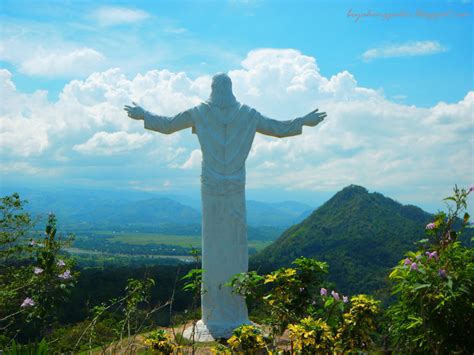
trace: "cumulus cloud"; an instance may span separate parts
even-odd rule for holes
[[[0,151],[3,154],[24,157],[41,154],[50,144],[48,133],[49,123],[38,119],[38,114],[41,114],[41,109],[49,112],[49,105],[47,101],[47,93],[43,91],[39,91],[31,95],[17,93],[16,88],[11,79],[11,74],[8,70],[0,69],[0,86],[2,94],[2,105],[0,105]]]
[[[102,26],[112,26],[121,24],[125,24],[139,22],[144,20],[150,17],[148,13],[142,10],[123,7],[111,6],[105,6],[97,9],[91,16]]]
[[[348,70],[328,77],[322,75],[315,59],[293,49],[259,49],[249,52],[239,68],[229,72],[238,99],[272,118],[289,119],[303,115],[317,107],[328,113],[327,120],[315,128],[305,127],[301,136],[279,139],[257,135],[247,163],[248,187],[322,191],[334,191],[353,182],[376,190],[397,189],[405,194],[429,190],[436,201],[446,192],[446,187],[472,183],[474,132],[472,117],[474,109],[474,92],[469,92],[458,103],[441,102],[429,108],[421,108],[392,101],[376,90],[362,87]],[[129,180],[146,180],[156,176],[157,181],[173,181],[173,186],[194,186],[198,183],[201,154],[197,140],[189,130],[166,136],[143,131],[143,123],[127,119],[122,107],[133,100],[151,111],[170,116],[197,104],[209,96],[211,76],[202,76],[192,79],[185,73],[176,73],[166,70],[152,70],[128,79],[118,68],[91,74],[86,80],[74,80],[67,84],[55,102],[48,101],[45,91],[25,95],[16,90],[9,71],[0,71],[0,86],[6,97],[0,111],[2,127],[1,147],[8,156],[29,159],[56,159],[67,166],[75,166],[77,159],[91,163],[100,156],[107,157],[107,163],[123,174],[130,172],[129,166],[137,167]]]
[[[59,76],[78,75],[91,72],[101,64],[106,58],[99,52],[93,49],[85,47],[85,48],[75,49],[69,52],[61,52],[39,51],[33,56],[28,58],[21,62],[20,67],[20,71],[26,74],[44,76]]]
[[[97,132],[88,140],[85,143],[72,146],[74,150],[84,154],[95,155],[109,155],[126,152],[139,149],[152,139],[151,135],[147,133],[141,134],[134,133],[130,134],[125,132]]]
[[[411,56],[421,56],[430,55],[438,53],[447,51],[448,49],[437,41],[416,41],[412,42],[409,42],[397,44],[393,44],[387,45],[380,47],[369,49],[363,53],[362,57],[364,61],[370,61],[379,58],[404,57]]]
[[[75,43],[66,41],[49,32],[44,28],[24,28],[13,25],[7,25],[2,31],[2,41],[0,41],[0,60],[8,62],[14,65],[18,70],[24,74],[35,76],[52,77],[71,77],[86,76],[97,70],[101,70],[107,61],[104,54],[90,47],[79,46]],[[38,34],[43,34],[43,36],[38,36]]]
[[[201,166],[202,157],[202,153],[200,149],[196,149],[191,152],[191,153],[189,157],[180,167],[182,169],[191,169],[196,168]]]

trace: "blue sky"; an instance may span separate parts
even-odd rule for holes
[[[134,98],[150,110],[171,115],[206,98],[212,73],[228,71],[233,80],[237,98],[278,119],[289,119],[305,113],[316,105],[329,113],[325,124],[289,141],[258,138],[248,162],[248,193],[261,199],[297,199],[307,202],[330,194],[353,182],[387,194],[405,203],[415,203],[433,211],[455,183],[466,187],[474,182],[473,137],[473,4],[469,1],[251,1],[0,1],[1,40],[0,55],[2,101],[0,142],[3,184],[57,184],[196,193],[199,182],[199,145],[187,131],[168,138],[147,132],[137,123],[129,121],[121,111],[121,106]],[[357,19],[356,14],[372,15]]]

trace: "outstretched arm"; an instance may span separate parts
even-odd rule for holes
[[[173,117],[169,117],[156,115],[145,110],[137,104],[133,102],[133,106],[125,105],[124,109],[127,113],[130,118],[137,120],[144,120],[144,128],[166,134],[170,134],[183,129],[189,128],[193,126],[193,122],[191,114],[189,110],[184,112],[180,113]]]
[[[315,126],[324,120],[325,117],[327,116],[325,112],[319,113],[317,109],[302,117],[297,118],[292,120],[284,121],[280,121],[268,118],[264,116],[257,112],[256,113],[258,121],[257,124],[257,132],[262,134],[280,138],[285,137],[293,136],[301,134],[303,125],[310,126]]]

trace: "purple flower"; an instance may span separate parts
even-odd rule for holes
[[[439,269],[439,273],[438,271],[440,277],[444,279],[445,277],[446,279],[447,275],[446,270],[442,269]]]
[[[333,290],[331,293],[332,297],[336,300],[339,300],[340,298],[339,294]]]
[[[437,262],[438,258],[438,255],[436,251],[431,252],[427,251],[425,254],[427,255],[429,260],[431,260],[433,257]]]
[[[326,296],[327,294],[327,289],[323,288],[321,288],[320,291],[321,296]]]
[[[348,303],[349,301],[347,296],[343,296],[343,301],[344,303]]]
[[[58,267],[62,267],[65,266],[65,262],[62,260],[58,260],[57,265]]]
[[[41,274],[44,270],[42,268],[36,267],[34,269],[34,274],[37,275]]]
[[[408,258],[407,257],[404,261],[404,265],[407,266],[408,266],[412,264],[412,261]]]
[[[418,270],[418,267],[417,262],[416,264],[415,262],[411,264],[410,269],[411,270]]]
[[[21,305],[22,308],[25,308],[35,306],[35,302],[30,298],[29,297],[25,298]]]
[[[63,273],[58,275],[59,278],[65,280],[71,279],[72,277],[71,272],[70,274],[70,270],[67,270]]]
[[[436,226],[437,225],[433,222],[428,224],[427,223],[426,228],[427,230],[431,230],[435,228]]]

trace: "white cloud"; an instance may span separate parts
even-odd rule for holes
[[[109,155],[121,153],[139,149],[152,139],[152,136],[148,133],[140,134],[134,133],[130,134],[126,132],[115,132],[111,133],[102,131],[96,133],[88,140],[85,143],[72,146],[74,150],[81,153],[91,155]]]
[[[201,166],[202,157],[202,153],[200,149],[196,149],[191,152],[191,153],[189,157],[186,161],[186,162],[179,167],[182,169],[191,169],[196,168]]]
[[[421,108],[391,101],[377,90],[361,87],[351,72],[343,71],[327,78],[321,74],[315,59],[292,49],[258,49],[250,52],[241,67],[230,72],[237,98],[272,118],[289,119],[303,115],[317,107],[328,113],[327,119],[318,128],[305,127],[301,136],[284,139],[276,139],[257,135],[247,163],[248,187],[322,191],[333,191],[352,183],[360,184],[372,189],[404,189],[404,195],[430,190],[430,198],[436,202],[444,195],[447,186],[472,184],[474,132],[472,117],[474,110],[474,92],[469,92],[457,103],[440,103],[430,108]],[[5,156],[58,162],[73,168],[79,162],[93,164],[100,155],[107,156],[106,163],[114,168],[114,176],[130,172],[130,166],[136,167],[130,180],[146,180],[155,177],[161,187],[164,181],[172,181],[174,188],[198,184],[201,155],[196,137],[189,130],[167,136],[144,131],[142,122],[130,120],[123,111],[122,106],[134,100],[151,111],[170,116],[196,104],[209,96],[210,76],[202,76],[192,79],[185,73],[176,73],[166,70],[152,70],[128,79],[118,68],[92,74],[84,80],[74,80],[65,86],[57,102],[49,102],[44,91],[26,95],[15,90],[9,71],[0,71],[3,104],[0,108],[2,132],[9,139],[0,139]],[[125,154],[132,149],[134,154]]]
[[[81,46],[73,42],[66,41],[57,37],[57,33],[51,31],[51,29],[43,27],[20,27],[10,23],[2,28],[2,39],[0,42],[0,60],[8,62],[12,64],[21,72],[25,74],[34,76],[57,77],[73,77],[75,78],[88,75],[95,71],[103,69],[106,62],[104,54],[93,48]]]
[[[63,52],[38,51],[35,55],[28,58],[21,62],[20,67],[20,71],[25,74],[43,76],[63,76],[80,75],[91,72],[101,64],[106,58],[99,52],[90,48],[81,48],[79,49],[75,49],[69,52]]]
[[[4,69],[0,69],[0,86],[2,94],[2,103],[0,107],[0,153],[10,155],[24,157],[41,154],[50,144],[48,133],[49,124],[37,119],[36,114],[44,109],[45,113],[49,111],[47,99],[47,93],[43,91],[39,91],[31,95],[17,93],[15,86],[11,79],[11,73]]]
[[[362,57],[364,61],[370,61],[379,58],[406,57],[409,56],[419,56],[430,55],[438,53],[447,51],[448,49],[437,41],[413,41],[404,43],[387,45],[376,48],[369,49],[363,53]]]
[[[97,9],[91,16],[102,26],[112,26],[121,24],[125,24],[143,21],[151,16],[148,13],[142,10],[123,7],[106,6]]]
[[[59,172],[54,169],[49,168],[45,169],[41,167],[34,166],[29,163],[25,162],[10,162],[8,163],[2,163],[0,166],[0,173],[9,174],[19,174],[36,175],[40,174],[42,175],[51,176],[58,175]]]

